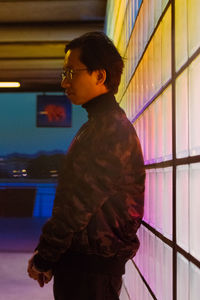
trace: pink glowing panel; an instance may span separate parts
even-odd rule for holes
[[[145,236],[144,238],[145,232],[144,234],[144,229],[142,226],[140,233],[140,249],[139,258],[139,262],[138,266],[142,274],[144,273],[144,263],[143,265],[144,259],[144,250],[145,252],[144,245],[144,240]]]
[[[126,265],[126,271],[124,276],[123,277],[124,284],[127,291],[129,295],[129,299],[146,300],[153,300],[153,299],[150,295],[148,290],[144,284],[144,283],[138,272],[131,261],[132,260],[129,260]],[[120,298],[122,300],[126,300],[121,298]]]
[[[164,263],[164,244],[157,236],[156,238],[156,254],[155,252],[156,258],[155,262],[156,274],[156,282],[155,292],[157,299],[163,299],[164,281],[164,273],[163,269]]]
[[[165,300],[172,300],[172,277],[173,279],[172,272],[172,248],[170,247],[166,244],[164,244],[164,260],[163,269],[164,275],[163,273],[164,278],[163,283],[163,297],[160,299]]]
[[[163,158],[164,160],[168,160],[172,159],[172,96],[171,85],[163,92],[162,96],[163,118]]]
[[[162,21],[161,26],[161,36],[162,44],[161,48],[162,56],[162,64],[161,69],[162,73],[161,78],[162,85],[164,85],[171,77],[171,6],[170,6],[167,11]]]
[[[189,252],[189,166],[187,165],[177,166],[177,176],[176,180],[177,184],[176,189],[176,220],[177,240],[177,244],[181,247],[186,251]]]
[[[149,83],[148,82],[149,90],[149,98],[153,98],[152,97],[154,94],[154,67],[153,58],[154,60],[153,51],[153,40],[152,40],[149,45],[147,49],[148,65],[148,71],[149,71],[148,75]]]
[[[189,69],[189,136],[190,150],[190,154],[191,156],[198,155],[200,154],[200,124],[199,120],[200,102],[200,83],[199,85],[200,79],[200,54],[193,62],[190,66]]]
[[[176,70],[179,70],[182,65],[187,61],[188,57],[188,46],[187,48],[188,40],[187,19],[187,0],[176,0],[175,3],[175,46]]]
[[[189,115],[188,108],[189,110],[188,99],[188,69],[187,69],[177,78],[176,83],[176,154],[177,158],[180,158],[185,157],[189,155],[189,144],[188,146],[189,140],[189,132],[188,134],[189,128],[188,119]]]
[[[157,29],[155,34],[153,38],[154,56],[154,60],[153,58],[154,64],[154,70],[155,88],[155,93],[156,91],[157,93],[161,86],[161,70],[162,72],[161,64],[161,37],[162,33],[161,29],[161,25],[159,25],[158,29]]]
[[[139,285],[137,281],[138,276],[139,276],[136,269],[135,268],[131,260],[129,260],[126,264],[125,273],[124,277],[123,275],[124,284],[129,295],[133,300],[136,297],[139,291]],[[134,280],[134,285],[133,283]]]
[[[143,256],[142,245],[141,245],[143,242],[143,229],[144,228],[140,227],[137,233],[138,239],[141,241],[139,249],[137,252],[136,256],[133,259],[133,260],[136,264],[139,269],[140,269],[140,265],[142,260],[143,260]]]
[[[163,193],[164,177],[164,173],[162,168],[158,168],[160,169],[156,169],[156,185],[155,204],[155,227],[158,231],[162,233],[163,231],[163,220],[165,212],[163,210]]]
[[[150,232],[149,233],[149,254],[148,269],[149,273],[148,275],[149,281],[148,283],[153,291],[154,293],[155,291],[155,262],[156,258],[155,253],[155,242],[156,238],[154,234]]]
[[[129,297],[125,286],[123,282],[122,285],[119,298],[121,300],[130,300],[130,298]]]
[[[169,167],[164,169],[164,175],[163,194],[163,213],[164,211],[163,218],[163,233],[167,238],[172,239],[172,167]]]
[[[144,147],[144,129],[145,131],[144,126],[144,120],[142,116],[139,118],[140,128],[140,138],[139,136],[140,139],[142,151],[143,151]]]
[[[195,163],[197,164],[191,164],[190,167],[190,206],[189,210],[190,214],[189,220],[190,218],[190,226],[189,224],[190,232],[190,252],[196,259],[200,260],[200,240],[199,236],[200,220],[199,214],[200,210],[200,203],[199,199],[200,191],[200,163]]]
[[[189,288],[190,292],[189,299],[195,299],[193,300],[199,299],[200,291],[200,269],[196,267],[193,263],[190,263],[190,276],[189,274],[190,282],[190,286]]]
[[[156,147],[156,162],[161,162],[163,159],[163,110],[162,106],[163,104],[162,99],[160,96],[155,102],[155,129]]]
[[[151,226],[155,228],[155,212],[156,206],[155,208],[156,203],[155,199],[156,195],[156,174],[154,169],[150,169],[149,172],[149,222]]]
[[[189,300],[189,263],[182,255],[178,253],[177,256],[177,300]],[[190,299],[194,299],[196,298],[192,298]]]
[[[149,155],[149,159],[150,163],[156,162],[155,161],[155,150],[156,146],[155,131],[155,105],[156,104],[152,103],[149,108],[149,115],[148,122],[149,120],[148,127],[148,143]]]
[[[143,246],[143,271],[142,273],[144,277],[147,281],[147,283],[149,279],[148,274],[148,261],[149,245],[149,234],[148,230],[144,227],[142,227],[143,229],[143,238],[144,236],[143,243],[144,243]]]
[[[149,161],[149,136],[148,134],[149,130],[148,132],[149,124],[149,109],[146,109],[144,113],[143,112],[144,124],[144,150],[143,148],[144,158],[145,163],[146,165]]]
[[[191,56],[200,46],[200,17],[199,19],[200,11],[200,5],[199,0],[192,0],[188,1],[188,27],[189,45],[189,56]]]
[[[144,209],[144,216],[143,218],[146,223],[149,223],[149,196],[150,198],[149,191],[149,170],[146,170],[146,174],[145,189],[145,194]]]

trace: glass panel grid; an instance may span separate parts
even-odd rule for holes
[[[173,169],[177,163],[176,158],[189,159],[200,154],[200,124],[199,119],[200,103],[199,99],[200,91],[200,58],[196,54],[200,46],[200,4],[198,0],[174,0],[165,11],[168,1],[153,0],[133,1],[129,0],[129,13],[126,9],[125,18],[133,19],[131,25],[129,21],[124,22],[126,37],[125,46],[121,45],[124,37],[120,36],[120,44],[126,54],[129,61],[117,97],[125,109],[131,122],[140,112],[141,114],[134,124],[140,139],[146,165],[154,164],[153,169],[147,169],[145,197],[144,221],[165,237],[172,241],[172,213]],[[200,162],[181,165],[182,159],[176,168],[176,198],[176,227],[177,245],[200,261],[200,240],[197,235],[200,224],[196,213],[200,209],[197,195],[200,195],[199,185],[200,179]],[[163,242],[163,246],[157,242],[157,237],[145,227],[141,227],[138,232],[141,246],[134,260],[142,273],[157,299],[172,299],[172,248]],[[200,276],[200,271],[197,266],[190,262],[177,253],[177,299],[195,299],[199,296]],[[177,72],[187,62],[187,68],[177,77],[177,73],[172,74],[172,54],[175,55],[175,68]],[[135,297],[142,300],[151,295],[143,289],[138,289]],[[176,131],[176,155],[172,157],[172,129]],[[156,168],[155,164],[161,164],[172,159],[176,162],[173,167],[163,167]],[[173,83],[155,99],[155,94],[171,79]],[[171,44],[173,33],[175,37],[175,45]],[[189,64],[188,60],[193,54],[194,60]],[[184,280],[186,292],[181,291]],[[157,25],[157,29],[149,43],[149,40]],[[144,106],[149,102],[149,106],[144,111]],[[162,20],[159,18],[165,9]],[[171,23],[174,15],[176,21]],[[171,119],[176,113],[175,120]],[[171,14],[174,8],[175,15]],[[143,54],[139,65],[137,64]],[[174,23],[176,28],[171,28]],[[172,93],[175,86],[175,94]],[[176,123],[172,128],[172,122]],[[140,7],[140,13],[137,15]],[[128,48],[126,46],[129,41]]]

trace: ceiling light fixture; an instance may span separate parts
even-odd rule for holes
[[[0,82],[0,88],[16,88],[20,87],[20,83],[18,82]]]

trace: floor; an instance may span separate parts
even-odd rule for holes
[[[37,282],[28,277],[26,269],[27,269],[27,261],[31,256],[34,249],[37,244],[37,242],[42,226],[46,220],[42,218],[0,218],[0,300],[49,300],[53,300],[52,282],[42,288],[40,288]]]
[[[27,266],[27,262],[30,257],[31,253],[17,253],[11,252],[9,253],[5,252],[1,252],[0,255],[0,300],[31,300],[29,299],[36,300],[53,300],[52,282],[46,285],[41,289],[37,282],[28,277],[26,270]]]

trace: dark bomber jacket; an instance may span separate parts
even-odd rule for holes
[[[81,128],[75,137],[66,156],[64,165],[58,183],[52,216],[44,226],[37,249],[39,253],[35,256],[34,263],[39,270],[48,270],[58,263],[61,258],[69,253],[77,253],[107,258],[117,257],[124,262],[135,255],[139,246],[139,241],[136,235],[137,230],[141,223],[143,215],[145,171],[140,144],[134,128],[116,101],[113,94],[107,93],[94,98],[82,106],[88,111],[88,121]]]

